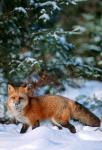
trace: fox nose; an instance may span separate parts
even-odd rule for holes
[[[19,105],[20,103],[20,101],[18,99],[17,101],[13,103],[16,105]]]

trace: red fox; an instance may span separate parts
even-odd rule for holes
[[[17,120],[23,124],[21,131],[21,133],[27,132],[26,131],[29,126],[31,126],[33,130],[35,127],[39,126],[40,121],[42,121],[48,119],[55,125],[60,129],[62,129],[62,127],[66,127],[67,128],[73,133],[77,132],[76,131],[75,127],[70,123],[68,122],[72,119],[78,120],[82,123],[89,126],[95,127],[99,127],[100,125],[100,119],[97,117],[91,112],[86,108],[80,104],[74,101],[64,97],[63,96],[53,95],[36,96],[32,97],[28,96],[27,91],[27,87],[13,87],[12,85],[8,85],[8,96],[7,105],[8,109],[14,117]]]

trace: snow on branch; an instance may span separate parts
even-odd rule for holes
[[[46,6],[52,6],[55,11],[56,9],[59,10],[60,10],[60,9],[55,1],[46,1],[48,2],[40,3],[39,2],[39,6],[43,7]]]
[[[21,7],[17,7],[13,10],[16,11],[21,12],[25,14],[27,14],[27,10],[26,12],[25,8]]]

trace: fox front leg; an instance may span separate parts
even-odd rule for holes
[[[33,125],[32,128],[32,130],[35,129],[35,128],[40,126],[40,123],[38,119]]]
[[[29,127],[29,125],[25,124],[24,123],[21,129],[20,133],[25,133]]]

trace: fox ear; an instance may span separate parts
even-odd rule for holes
[[[14,87],[12,85],[8,84],[8,94],[10,94],[15,91]]]

